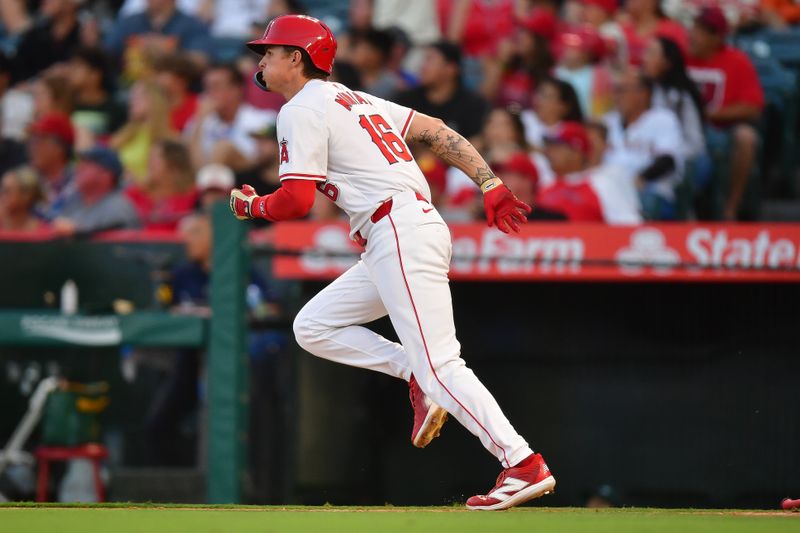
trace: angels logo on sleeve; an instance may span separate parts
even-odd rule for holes
[[[280,163],[289,163],[288,147],[288,141],[284,138],[280,142]]]

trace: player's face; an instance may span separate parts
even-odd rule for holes
[[[263,78],[269,89],[277,92],[289,82],[292,72],[292,68],[297,61],[295,52],[287,52],[283,47],[275,46],[267,46],[264,55],[259,63],[259,68],[262,72]],[[291,61],[295,58],[295,63]]]

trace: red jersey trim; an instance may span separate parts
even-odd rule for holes
[[[279,178],[282,182],[285,179],[296,179],[318,181],[325,181],[327,176],[321,175],[312,174],[294,173],[287,173],[279,176]]]
[[[409,114],[401,130],[401,137],[404,138],[410,125],[410,123],[416,111],[412,109]]]
[[[477,418],[450,390],[439,377],[431,358],[421,323],[420,317],[415,304],[404,268],[398,233],[390,212],[388,218],[391,224],[395,238],[401,274],[409,297],[427,359],[432,373],[434,377],[439,384],[447,393],[475,422],[486,434],[494,446],[502,451],[506,466],[510,468],[512,466],[507,457],[505,449],[497,443],[490,432],[481,423]]]

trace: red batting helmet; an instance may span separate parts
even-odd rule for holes
[[[272,20],[267,27],[262,38],[247,43],[248,48],[263,56],[267,45],[295,46],[305,50],[309,55],[314,66],[327,73],[331,73],[337,46],[335,38],[330,29],[318,19],[302,15],[283,15]]]

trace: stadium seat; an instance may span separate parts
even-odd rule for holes
[[[782,66],[780,62],[774,58],[754,59],[754,65],[758,73],[765,95],[767,105],[773,107],[776,112],[774,116],[780,117],[781,144],[780,151],[780,169],[782,177],[792,182],[791,177],[793,170],[800,158],[796,152],[796,127],[798,115],[798,101],[799,95],[797,73]],[[762,122],[761,126],[762,132],[774,125]]]
[[[731,41],[732,44],[743,51],[754,60],[771,58],[776,60],[785,67],[795,69],[800,69],[800,32],[799,28],[785,31],[765,31],[749,34],[736,35]]]
[[[771,57],[777,60],[784,66],[794,69],[800,69],[800,30],[793,29],[785,31],[771,31],[763,33],[763,40],[769,47]]]
[[[36,449],[34,454],[39,462],[36,497],[37,502],[46,502],[49,484],[50,462],[68,461],[74,459],[86,459],[92,461],[95,489],[98,502],[104,502],[106,497],[104,484],[100,472],[100,462],[108,457],[108,451],[105,446],[95,443],[72,447],[55,447],[43,446]]]
[[[783,179],[788,180],[787,189],[792,196],[797,196],[792,175],[800,159],[800,154],[796,154],[797,136],[798,104],[800,93],[798,78],[800,70],[800,30],[795,29],[784,31],[770,31],[741,35],[734,38],[732,43],[748,55],[756,68],[764,91],[767,104],[774,110],[773,117],[779,117],[781,138],[779,170]],[[763,119],[760,125],[762,134],[774,125]]]

